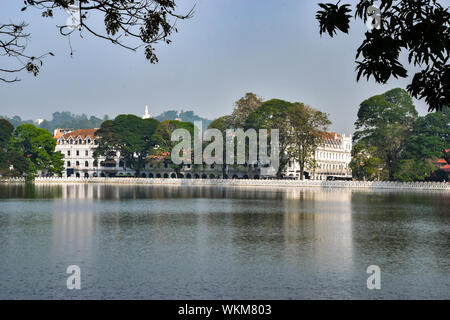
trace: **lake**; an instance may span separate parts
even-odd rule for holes
[[[86,184],[36,185],[32,184],[0,184],[0,299],[432,299],[450,299],[450,193],[443,191],[379,191],[343,189],[191,186],[150,186]],[[81,290],[69,290],[66,285],[68,265],[76,265],[80,268]],[[375,264],[380,268],[381,289],[368,290],[367,285],[367,267]]]

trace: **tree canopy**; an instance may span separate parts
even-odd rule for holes
[[[55,152],[56,142],[51,134],[47,130],[38,128],[31,124],[23,124],[16,128],[14,132],[10,131],[6,131],[6,134],[2,134],[3,138],[9,136],[9,141],[4,143],[4,147],[0,149],[1,167],[2,174],[17,176],[25,175],[29,178],[33,178],[40,170],[42,175],[51,175],[55,174],[60,175],[63,168],[63,155],[59,152]]]
[[[150,149],[154,147],[157,143],[153,136],[157,129],[159,122],[153,118],[145,119],[130,114],[117,116],[114,120],[108,120],[102,123],[101,128],[95,132],[99,136],[98,143],[99,145],[95,152],[95,156],[103,155],[107,157],[120,151],[120,156],[124,161],[125,165],[135,170],[137,174],[144,168],[147,155]]]
[[[411,83],[407,87],[408,92],[417,99],[424,98],[429,107],[429,111],[450,107],[450,68],[449,64],[450,42],[450,16],[449,9],[436,0],[382,0],[378,1],[370,0],[361,0],[356,3],[354,13],[355,19],[361,19],[369,25],[370,30],[365,33],[365,37],[356,54],[357,72],[357,80],[364,75],[368,80],[371,76],[379,83],[385,84],[391,77],[398,78],[404,78],[408,76],[406,68],[400,61],[400,54],[404,51],[407,55],[409,64],[421,69],[414,76]],[[327,33],[332,37],[339,31],[345,33],[349,31],[352,5],[348,4],[339,5],[339,0],[337,4],[329,3],[319,3],[320,9],[316,16],[320,26],[320,34]]]
[[[118,1],[104,0],[25,0],[22,10],[35,9],[39,10],[43,18],[53,18],[55,11],[65,11],[73,18],[64,25],[57,25],[60,35],[68,37],[77,32],[89,34],[129,50],[136,51],[143,46],[145,57],[150,63],[158,63],[158,58],[155,52],[154,44],[162,42],[167,44],[171,42],[170,36],[177,31],[175,23],[178,19],[186,19],[192,17],[193,9],[186,13],[180,14],[176,12],[176,4],[174,0],[122,0]],[[25,30],[29,26],[25,22],[17,23],[8,22],[0,25],[0,54],[5,60],[19,63],[14,67],[0,69],[0,81],[13,82],[21,80],[15,74],[23,70],[30,72],[37,76],[43,63],[43,58],[54,53],[49,52],[38,55],[32,55],[26,51],[31,34]],[[104,22],[103,29],[95,24],[91,16],[100,16]]]
[[[382,164],[385,170],[384,172],[387,179],[393,180],[394,164],[400,157],[405,148],[404,141],[411,130],[414,123],[418,116],[417,112],[410,96],[405,90],[397,88],[389,91],[383,94],[374,96],[362,102],[359,108],[357,121],[355,122],[356,130],[354,134],[354,139],[355,143],[361,142],[370,147],[376,147],[378,157],[382,160]]]
[[[354,146],[352,152],[352,159],[351,166],[355,177],[361,179],[374,179],[408,181],[422,181],[428,179],[438,168],[436,164],[436,160],[444,158],[446,149],[450,148],[450,112],[448,108],[428,114],[422,117],[418,116],[417,112],[408,93],[401,89],[393,89],[381,95],[374,96],[362,102],[358,112],[358,118],[355,123],[356,129],[354,136]]]

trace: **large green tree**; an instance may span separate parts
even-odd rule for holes
[[[113,120],[108,120],[102,123],[101,128],[95,132],[100,137],[98,140],[99,145],[94,154],[96,158],[100,155],[107,157],[107,158],[120,152],[120,156],[126,166],[133,169],[138,176],[140,171],[144,168],[149,151],[156,146],[160,141],[156,141],[154,135],[159,124],[158,120],[152,119],[143,119],[134,115],[119,115]]]
[[[366,100],[361,103],[357,115],[358,117],[355,123],[356,129],[354,136],[354,143],[362,142],[369,147],[376,147],[377,152],[375,156],[381,159],[382,173],[382,179],[387,180],[394,180],[395,163],[402,157],[402,154],[405,150],[405,142],[412,129],[414,123],[417,119],[418,115],[411,98],[407,92],[398,88],[389,91],[383,94],[374,96]]]
[[[9,168],[8,164],[9,164],[8,156],[7,154],[9,142],[12,136],[14,129],[13,125],[7,120],[5,119],[0,119],[0,175],[4,175],[8,172]]]
[[[353,146],[352,151],[352,159],[349,165],[352,170],[353,177],[359,180],[370,181],[375,180],[379,178],[380,169],[381,165],[381,159],[377,157],[377,147],[373,146],[368,148],[363,142],[359,142]]]
[[[407,53],[408,63],[421,70],[416,73],[407,87],[408,92],[417,99],[424,98],[429,106],[429,110],[438,110],[450,107],[450,67],[449,63],[450,43],[450,16],[448,4],[444,7],[446,1],[428,0],[360,0],[355,3],[354,17],[367,22],[369,29],[365,34],[363,42],[357,50],[356,59],[357,81],[362,76],[374,78],[376,82],[385,84],[392,77],[400,77],[404,78],[408,76],[406,68],[400,61],[401,52]],[[316,16],[320,25],[320,34],[327,33],[332,37],[339,31],[348,33],[350,26],[351,10],[352,4],[342,4],[338,3],[319,3],[320,9]]]
[[[294,156],[292,146],[294,142],[294,137],[292,128],[287,125],[289,117],[289,108],[293,105],[290,102],[278,99],[273,99],[265,102],[247,117],[245,128],[246,130],[252,128],[256,130],[263,129],[267,129],[268,134],[271,134],[272,129],[279,129],[279,166],[277,174],[277,178],[281,178],[282,173],[290,159]]]
[[[450,109],[446,108],[445,110],[439,112],[431,113],[423,117],[419,117],[415,122],[410,133],[405,142],[405,150],[402,157],[395,166],[394,179],[402,181],[422,181],[429,177],[432,173],[438,169],[435,163],[436,160],[445,157],[445,150],[450,147]]]
[[[331,123],[326,113],[321,112],[301,103],[293,103],[288,109],[288,122],[293,134],[293,148],[292,152],[295,159],[299,165],[300,173],[300,179],[303,181],[304,177],[305,168],[309,167],[313,169],[316,167],[315,154],[317,148],[322,142],[326,130]]]
[[[235,107],[231,115],[227,119],[228,127],[233,128],[244,128],[246,121],[250,114],[256,111],[261,105],[263,101],[262,98],[253,93],[250,92],[245,94],[246,95],[234,103]]]
[[[227,167],[226,162],[226,130],[229,129],[230,123],[230,116],[226,115],[228,116],[223,116],[218,118],[211,122],[209,126],[208,125],[208,129],[217,129],[221,131],[223,139],[223,145],[222,156],[223,154],[222,163],[222,177],[226,177],[226,171]]]
[[[63,169],[63,155],[59,152],[55,152],[56,142],[52,135],[46,129],[37,128],[31,124],[26,124],[18,126],[10,140],[8,147],[8,156],[10,156],[10,162],[20,174],[26,174],[28,178],[33,178],[40,170],[42,175],[51,175],[55,174],[60,175]]]
[[[14,129],[13,125],[7,120],[5,119],[0,119],[0,151],[6,149],[6,148],[13,133]]]

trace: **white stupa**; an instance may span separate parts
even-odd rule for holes
[[[148,105],[145,106],[145,111],[143,117],[142,115],[142,119],[147,119],[151,118],[151,114],[150,116],[148,109]]]

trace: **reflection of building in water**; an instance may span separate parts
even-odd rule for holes
[[[319,190],[296,189],[288,192],[290,195],[288,199],[283,202],[285,210],[284,220],[285,218],[284,228],[286,255],[288,259],[309,256],[314,257],[313,261],[318,271],[322,268],[331,269],[336,272],[347,270],[352,267],[352,233],[351,198],[352,194],[350,190]]]
[[[92,202],[81,202],[75,203],[71,201],[62,200],[64,201],[56,201],[54,206],[53,223],[53,249],[55,256],[59,260],[68,265],[80,263],[84,261],[92,256],[92,244],[94,233],[94,219]],[[67,199],[64,195],[62,199]]]

